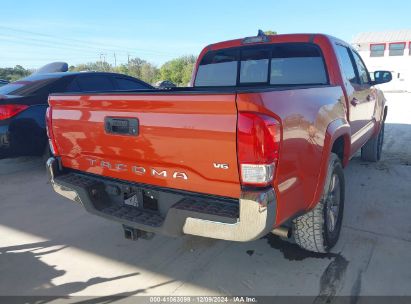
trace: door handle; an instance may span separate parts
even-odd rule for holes
[[[351,101],[351,105],[356,106],[360,103],[359,102],[358,99],[354,97]]]

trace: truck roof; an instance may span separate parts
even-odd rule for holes
[[[250,43],[244,44],[243,42],[246,37],[237,39],[224,41],[208,45],[203,51],[216,50],[228,48],[237,47],[248,45],[254,45],[275,43],[298,42],[311,42],[317,37],[322,37],[331,40],[340,42],[344,44],[348,44],[347,43],[335,37],[329,35],[317,33],[297,33],[293,34],[288,34],[268,35],[265,36],[268,37],[268,41],[264,42],[260,42]]]

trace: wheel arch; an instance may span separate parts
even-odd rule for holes
[[[322,154],[317,184],[313,199],[308,209],[314,208],[320,199],[322,194],[327,173],[328,164],[331,153],[334,153],[338,155],[344,168],[347,165],[350,157],[351,147],[351,129],[349,124],[347,120],[341,118],[333,121],[327,126],[325,137]]]

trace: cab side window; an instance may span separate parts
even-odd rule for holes
[[[366,84],[370,83],[370,80],[368,72],[364,63],[361,58],[356,52],[352,52],[357,68],[358,72],[358,75],[361,82],[361,84]]]
[[[342,71],[346,79],[352,84],[360,84],[360,82],[358,78],[357,77],[353,63],[351,59],[350,53],[349,49],[341,45],[336,45],[336,48],[337,54],[340,64]]]

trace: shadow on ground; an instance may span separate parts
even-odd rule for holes
[[[117,280],[138,275],[138,272],[109,278],[99,277],[93,277],[85,281],[76,281],[59,285],[54,284],[53,280],[65,274],[65,270],[59,270],[57,266],[45,264],[41,259],[44,256],[55,253],[68,247],[68,245],[59,245],[50,241],[41,242],[23,245],[6,247],[0,248],[0,256],[1,274],[7,274],[7,279],[3,279],[0,285],[0,295],[7,295],[9,290],[13,288],[10,284],[14,284],[18,282],[19,286],[24,293],[36,296],[44,295],[45,291],[49,295],[55,295],[56,297],[65,296],[81,291],[88,287],[93,285]],[[143,290],[136,290],[133,294],[145,291]],[[87,273],[87,268],[83,270]]]

